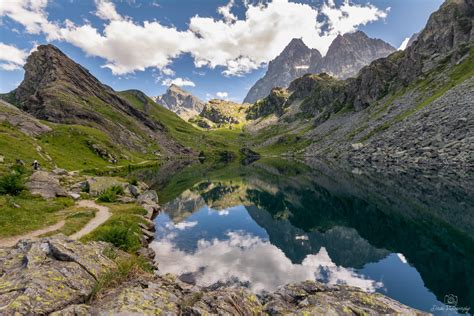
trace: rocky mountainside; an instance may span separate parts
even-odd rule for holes
[[[169,135],[163,122],[149,117],[142,110],[138,109],[126,99],[117,94],[114,90],[99,81],[84,68],[69,58],[53,45],[42,45],[29,56],[25,65],[25,75],[24,79],[18,88],[8,94],[6,98],[21,109],[40,119],[55,123],[84,125],[99,129],[109,135],[112,140],[116,143],[137,151],[146,151],[151,145],[165,154],[184,153],[188,151]]]
[[[312,73],[317,74],[322,72],[326,72],[337,78],[344,79],[356,75],[361,68],[376,59],[387,56],[395,51],[395,48],[382,40],[369,38],[365,33],[359,31],[357,32],[340,35],[332,42],[327,53],[323,58],[317,50],[308,48],[301,39],[293,39],[278,57],[270,62],[265,76],[257,81],[253,87],[249,90],[244,102],[253,103],[267,96],[274,87],[280,87],[287,88],[291,81],[308,73]]]
[[[181,117],[186,120],[190,118],[199,114],[202,110],[204,106],[204,103],[196,97],[191,94],[180,87],[176,85],[172,84],[167,90],[165,94],[155,97],[151,98],[157,103],[164,106],[170,110],[176,113]]]
[[[288,97],[280,102],[280,113],[275,112],[281,130],[287,132],[294,125],[301,125],[303,116],[307,131],[304,136],[297,135],[302,141],[312,143],[306,151],[306,156],[318,155],[327,158],[346,158],[362,148],[367,148],[354,156],[361,161],[375,161],[368,156],[376,153],[378,163],[396,163],[400,165],[422,167],[430,166],[428,157],[443,157],[440,161],[460,169],[474,165],[474,157],[467,155],[460,157],[447,155],[442,149],[452,141],[459,142],[459,153],[468,153],[472,151],[467,145],[473,136],[473,131],[469,124],[456,123],[458,119],[470,121],[467,113],[472,112],[472,101],[474,90],[469,82],[463,83],[474,75],[474,33],[473,29],[474,3],[469,0],[449,0],[444,3],[438,11],[432,14],[426,26],[412,45],[385,58],[378,59],[361,69],[357,77],[341,81],[327,75],[306,75],[292,82],[287,92]],[[413,141],[407,144],[400,131],[412,131]],[[446,95],[447,101],[433,102],[452,89],[452,93]],[[423,109],[423,117],[413,116]],[[441,126],[460,127],[455,129],[441,128]],[[289,117],[290,110],[298,114]],[[421,149],[436,144],[435,148]],[[408,149],[416,151],[403,152]]]
[[[309,49],[301,39],[293,39],[277,57],[269,63],[267,72],[263,78],[259,79],[249,91],[243,102],[246,103],[253,103],[269,94],[272,88],[277,87],[287,87],[292,80],[303,75],[309,71],[311,61],[318,62],[322,57],[319,51],[315,49]]]
[[[344,79],[355,76],[361,68],[367,65],[374,60],[380,58],[385,57],[397,50],[389,44],[379,39],[375,39],[369,38],[364,32],[358,31],[353,33],[347,33],[343,35],[339,35],[334,39],[329,48],[327,53],[324,58],[311,61],[311,66],[308,72],[316,74],[324,72],[332,76],[340,79]]]

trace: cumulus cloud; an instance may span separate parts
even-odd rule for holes
[[[195,83],[188,79],[180,78],[182,77],[178,77],[176,78],[169,78],[162,81],[162,85],[165,86],[169,86],[173,84],[180,87],[187,86],[195,87],[196,86]]]
[[[410,40],[409,36],[408,38],[407,36],[402,42],[398,49],[399,50],[405,50]]]
[[[11,71],[21,69],[26,60],[28,53],[27,51],[19,49],[17,47],[0,42],[0,67],[2,70]]]
[[[24,26],[27,33],[32,34],[38,34],[42,32],[47,35],[48,40],[53,40],[58,39],[58,26],[48,21],[48,17],[45,10],[48,0],[16,0],[14,1],[0,1],[0,16],[6,16]]]
[[[225,99],[228,98],[228,92],[218,92],[217,91],[216,96],[221,99]]]
[[[155,249],[160,266],[160,274],[171,273],[178,275],[187,272],[194,272],[198,284],[208,286],[220,281],[224,282],[236,279],[243,282],[250,282],[250,288],[257,293],[264,290],[271,291],[284,284],[299,282],[310,279],[324,279],[330,284],[346,284],[359,287],[372,292],[383,284],[366,278],[353,270],[335,265],[324,247],[316,254],[308,255],[301,264],[293,264],[279,248],[260,238],[239,231],[228,232],[226,241],[215,239],[208,241],[202,239],[197,241],[197,249],[191,253],[186,252],[176,248],[172,241],[176,236],[172,235],[152,243],[151,247]]]
[[[386,17],[388,10],[381,10],[370,4],[358,5],[346,0],[339,7],[331,0],[323,4],[319,10],[309,5],[283,0],[273,0],[263,3],[251,4],[245,1],[245,18],[239,19],[232,11],[235,0],[230,0],[226,5],[216,8],[221,17],[217,18],[195,16],[190,19],[188,30],[179,30],[173,26],[165,26],[157,21],[136,22],[131,18],[124,19],[109,0],[96,0],[96,15],[107,22],[102,32],[87,22],[79,26],[67,20],[60,26],[48,21],[45,11],[47,0],[0,1],[0,16],[7,16],[23,25],[29,33],[36,34],[43,31],[49,40],[60,40],[68,42],[80,48],[88,55],[101,57],[107,61],[104,66],[118,75],[144,70],[149,67],[164,70],[175,58],[185,53],[192,55],[196,67],[223,67],[222,73],[227,76],[240,76],[260,67],[276,57],[293,38],[301,38],[309,47],[317,49],[324,55],[333,39],[340,33],[352,32],[360,26]],[[318,18],[323,18],[324,22],[318,22]]]
[[[105,20],[121,20],[123,19],[121,15],[117,13],[115,6],[113,3],[107,0],[97,0],[95,1],[97,9],[95,13],[98,18]]]

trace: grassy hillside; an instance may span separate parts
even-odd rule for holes
[[[140,99],[135,91],[126,90],[118,94],[127,99],[134,107],[147,113],[150,118],[163,125],[170,136],[182,145],[193,149],[199,152],[202,151],[210,155],[214,155],[219,152],[226,151],[231,151],[237,153],[245,139],[245,135],[241,129],[232,129],[222,128],[209,131],[198,128],[188,123],[182,119],[176,114],[157,104],[152,99],[142,94]]]

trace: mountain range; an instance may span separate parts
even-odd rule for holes
[[[269,94],[273,87],[279,87],[287,88],[291,81],[308,73],[312,73],[317,74],[323,72],[327,73],[339,79],[345,79],[356,75],[361,68],[376,59],[387,56],[397,50],[389,44],[379,39],[375,39],[369,38],[366,34],[361,31],[351,33],[347,33],[343,35],[339,35],[334,39],[329,48],[327,54],[323,57],[318,50],[308,48],[301,39],[293,39],[282,52],[282,53],[269,63],[267,71],[263,78],[259,79],[249,91],[244,100],[245,103],[253,103]]]
[[[0,105],[0,118],[9,124],[2,126],[5,144],[21,144],[22,148],[1,146],[0,151],[7,160],[32,160],[41,152],[41,163],[53,166],[63,164],[78,169],[88,166],[103,166],[112,163],[125,163],[163,156],[173,157],[182,156],[214,155],[228,157],[241,155],[243,147],[264,155],[297,155],[311,161],[314,157],[335,160],[349,160],[354,164],[397,165],[401,167],[436,168],[448,165],[455,169],[474,166],[471,146],[473,134],[469,124],[474,120],[472,111],[474,66],[473,39],[473,2],[465,0],[448,0],[431,16],[426,26],[404,51],[396,51],[383,41],[370,39],[362,31],[336,37],[325,57],[310,49],[299,39],[293,39],[283,53],[270,63],[267,73],[252,90],[264,97],[251,105],[241,105],[226,101],[214,101],[204,104],[179,87],[172,85],[164,95],[156,98],[162,107],[139,90],[115,91],[98,80],[85,69],[52,45],[42,45],[26,59],[24,79],[17,89],[1,97],[5,100]],[[166,107],[178,113],[200,113],[190,122],[186,122]],[[361,65],[379,54],[390,55],[375,60],[366,66]],[[304,74],[311,69],[324,69],[325,73]],[[18,117],[29,117],[27,124],[18,124]],[[39,123],[42,127],[40,133],[24,130],[30,127],[37,129]],[[13,112],[8,102],[19,110]]]

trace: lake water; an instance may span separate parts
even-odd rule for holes
[[[474,306],[474,201],[472,178],[442,177],[434,175],[374,173],[352,168],[331,168],[315,162],[312,166],[280,160],[258,161],[246,166],[236,163],[225,165],[173,163],[154,170],[140,170],[138,175],[158,190],[163,211],[156,219],[156,238],[152,245],[156,252],[160,273],[172,273],[203,286],[219,284],[237,284],[245,286],[255,292],[272,291],[283,284],[311,279],[330,284],[346,284],[358,287],[370,292],[379,292],[415,308],[441,315],[456,314]]]

